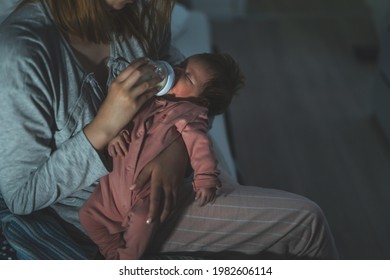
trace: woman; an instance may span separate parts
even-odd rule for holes
[[[98,180],[109,172],[110,165],[105,146],[133,117],[146,101],[154,95],[160,78],[152,75],[150,80],[141,84],[137,83],[139,76],[153,72],[143,57],[163,59],[175,64],[183,57],[170,46],[169,21],[172,2],[168,1],[102,0],[39,0],[24,2],[0,27],[0,156],[0,192],[8,208],[1,212],[4,233],[21,258],[62,259],[93,258],[97,249],[85,235],[79,221],[78,211],[91,194]],[[185,192],[178,193],[177,189],[182,183],[187,161],[183,142],[177,141],[144,168],[135,186],[140,189],[151,176],[151,201],[148,221],[164,220],[150,252],[189,251],[235,251],[246,254],[270,254],[284,258],[291,256],[307,258],[333,258],[336,254],[331,235],[320,209],[313,203],[304,198],[280,191],[240,186],[229,194],[219,197],[213,206],[199,208]],[[133,62],[118,79],[113,79],[112,72],[121,57]],[[221,181],[232,179],[221,175]],[[190,180],[184,184],[191,189]],[[39,239],[34,236],[38,232]]]

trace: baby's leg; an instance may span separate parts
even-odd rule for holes
[[[125,230],[122,226],[123,219],[119,212],[115,211],[115,208],[107,208],[102,202],[102,195],[99,187],[95,191],[80,211],[80,221],[91,239],[97,244],[102,255],[107,259],[117,259],[117,249],[123,247],[125,243],[123,239],[122,234]]]
[[[146,222],[149,209],[149,197],[140,200],[134,205],[129,214],[128,218],[129,222],[128,227],[123,236],[125,244],[122,248],[118,249],[118,259],[140,259],[144,253],[146,248],[148,245],[152,235],[155,228],[155,224],[147,224]]]

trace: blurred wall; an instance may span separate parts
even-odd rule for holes
[[[210,18],[235,18],[245,16],[246,12],[246,8],[247,2],[246,0],[190,0],[192,8],[204,11]]]
[[[366,0],[371,10],[373,20],[379,41],[378,71],[378,74],[374,85],[373,104],[373,109],[377,119],[389,141],[390,141],[390,2],[387,0]]]

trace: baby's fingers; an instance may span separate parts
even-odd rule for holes
[[[119,150],[119,151],[121,155],[121,156],[125,156],[127,153],[128,147],[126,143],[127,142],[122,141],[118,141],[120,142],[117,145],[117,150]]]
[[[125,151],[127,150],[123,150],[120,144],[121,143],[116,143],[114,146],[116,155],[119,156],[123,157],[126,155]]]
[[[111,157],[113,157],[117,156],[115,149],[115,146],[113,145],[109,145],[108,148],[108,152]]]
[[[207,203],[208,199],[206,195],[202,194],[201,194],[198,199],[198,205],[201,207],[205,206]]]

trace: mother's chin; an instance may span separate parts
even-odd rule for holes
[[[124,8],[126,4],[131,4],[136,2],[136,0],[105,0],[106,3],[109,8],[115,10],[120,10]]]

